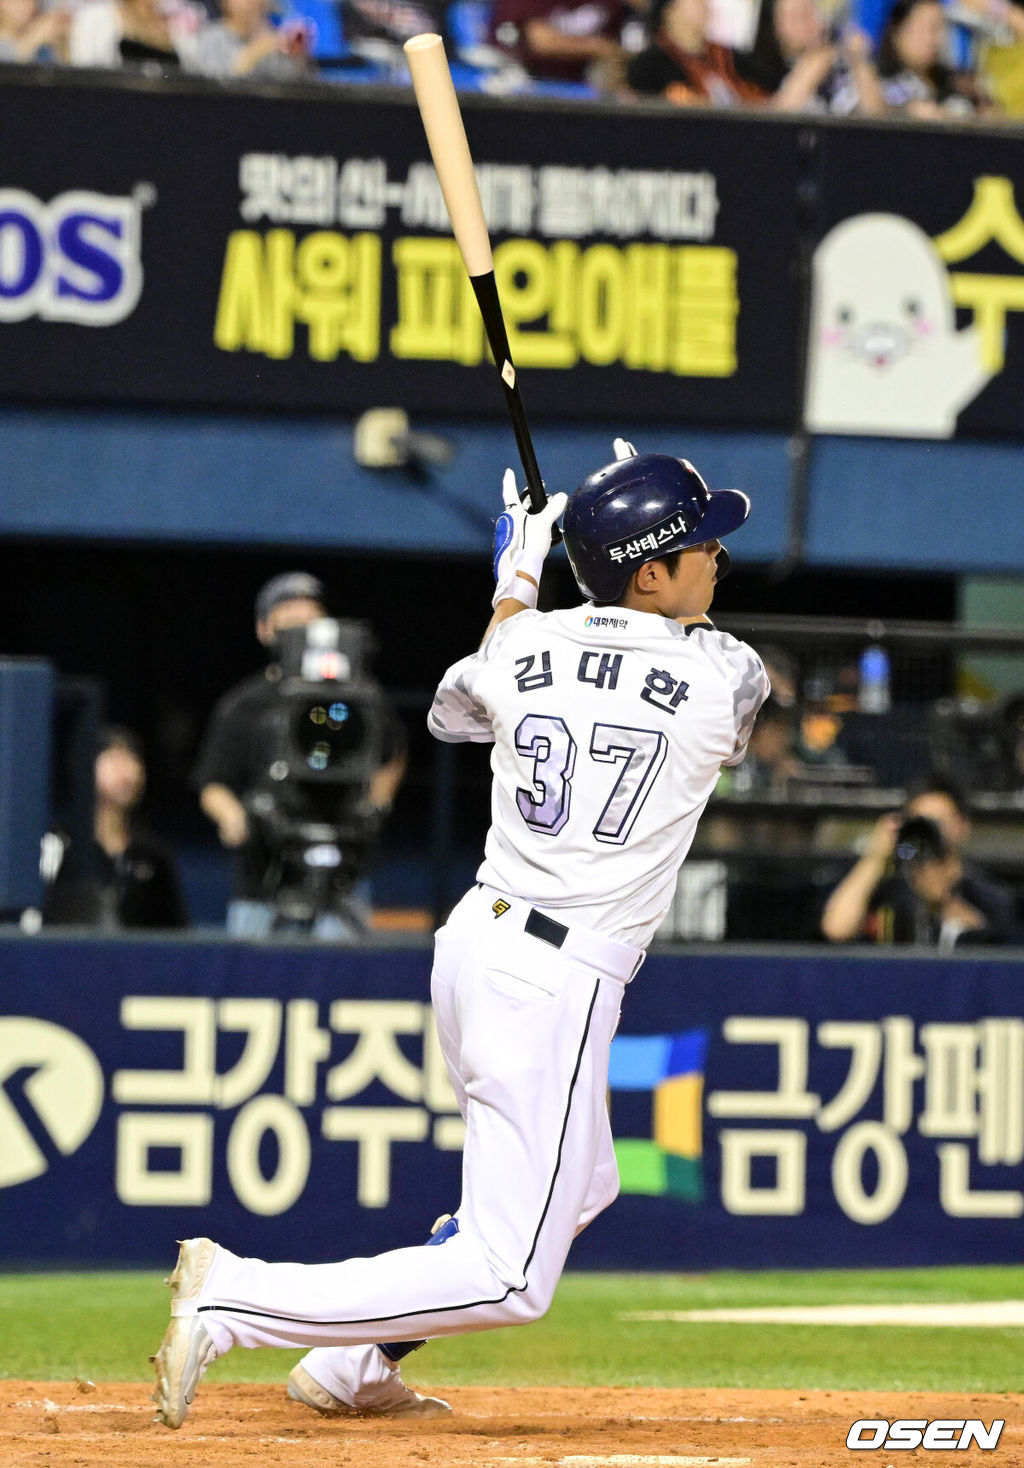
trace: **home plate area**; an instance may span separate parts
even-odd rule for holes
[[[635,1465],[690,1468],[849,1468],[859,1460],[845,1444],[850,1426],[859,1419],[1005,1419],[1006,1427],[994,1452],[973,1447],[955,1454],[956,1465],[1020,1468],[1024,1463],[1024,1395],[710,1390],[615,1388],[445,1388],[441,1382],[416,1386],[444,1395],[455,1408],[452,1418],[405,1423],[321,1418],[286,1398],[284,1387],[203,1383],[185,1427],[174,1433],[154,1423],[149,1384],[0,1382],[0,1468],[180,1468],[298,1468],[349,1465],[360,1468],[535,1468],[631,1468]],[[859,1458],[864,1464],[892,1468],[892,1452],[867,1451]]]

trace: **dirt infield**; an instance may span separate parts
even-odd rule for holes
[[[635,1463],[671,1468],[851,1468],[859,1462],[881,1468],[936,1459],[922,1451],[853,1453],[844,1445],[849,1427],[858,1418],[1005,1419],[1006,1425],[996,1451],[957,1451],[956,1467],[1019,1468],[1024,1464],[1024,1395],[873,1394],[842,1392],[572,1388],[461,1388],[443,1392],[456,1410],[451,1418],[404,1424],[321,1418],[285,1398],[283,1387],[206,1383],[200,1390],[189,1421],[176,1433],[153,1423],[148,1384],[0,1382],[0,1464],[5,1468],[77,1468],[102,1464],[109,1468],[295,1468],[347,1466],[357,1468],[628,1468]]]

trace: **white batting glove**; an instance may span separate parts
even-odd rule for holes
[[[637,456],[637,451],[635,447],[631,442],[620,437],[613,439],[613,449],[616,461],[623,461]]]
[[[539,583],[545,558],[551,546],[552,529],[567,503],[568,495],[561,493],[551,496],[541,510],[530,513],[520,497],[514,471],[509,467],[503,477],[502,492],[505,509],[496,522],[494,535],[493,562],[496,585],[492,601],[493,608],[503,599],[513,598],[532,608],[537,605]]]

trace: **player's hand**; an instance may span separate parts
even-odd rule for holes
[[[495,525],[493,556],[493,565],[496,584],[492,604],[495,608],[500,601],[511,597],[535,608],[543,563],[552,542],[552,531],[567,502],[567,495],[561,493],[551,496],[540,511],[530,512],[520,496],[514,471],[510,468],[505,471],[502,488],[504,508]]]
[[[637,451],[634,445],[629,441],[621,437],[616,437],[613,441],[613,450],[616,461],[623,461],[637,456]]]

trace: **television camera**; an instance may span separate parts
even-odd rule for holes
[[[358,621],[323,618],[279,633],[275,644],[281,679],[259,735],[266,765],[246,803],[253,840],[262,848],[266,900],[274,908],[272,931],[314,931],[354,936],[366,930],[365,907],[355,889],[371,862],[380,832],[382,814],[369,804],[371,778],[385,761],[391,718],[381,689],[368,672],[374,643],[368,624]]]

